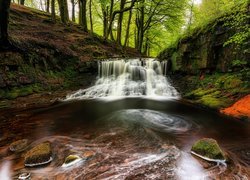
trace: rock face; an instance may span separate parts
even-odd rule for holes
[[[40,144],[36,146],[27,152],[25,156],[25,162],[24,160],[25,166],[26,166],[30,167],[42,165],[46,164],[52,161],[52,155],[51,144],[49,142],[45,142],[45,143]]]
[[[185,74],[189,74],[210,73],[215,71],[220,72],[227,72],[237,70],[237,67],[232,67],[237,60],[244,60],[244,66],[250,66],[250,61],[248,61],[250,56],[249,47],[249,43],[244,43],[238,50],[235,44],[225,45],[225,44],[233,35],[237,33],[237,28],[233,28],[228,26],[224,16],[209,24],[204,28],[197,29],[192,33],[186,37],[180,39],[176,47],[172,47],[168,48],[160,53],[159,59],[169,61],[171,65],[172,72],[180,72]],[[228,16],[234,18],[234,12]]]
[[[210,159],[219,160],[224,160],[226,159],[224,154],[220,147],[219,146],[216,140],[207,138],[205,138],[196,142],[192,147],[191,151],[192,151],[197,154]]]

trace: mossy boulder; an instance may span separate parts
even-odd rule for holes
[[[203,156],[207,158],[213,159],[226,160],[226,158],[223,152],[219,146],[216,140],[208,138],[204,138],[202,139],[197,141],[192,147],[191,151],[199,155]]]
[[[28,145],[28,140],[27,139],[23,139],[21,140],[16,141],[12,143],[11,142],[9,149],[11,150],[9,151],[16,152],[20,152],[26,149]]]
[[[47,164],[52,161],[52,155],[51,144],[49,142],[45,142],[36,146],[27,152],[25,156],[25,162],[24,160],[25,166],[32,167]]]

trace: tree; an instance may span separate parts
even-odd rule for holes
[[[93,29],[93,24],[92,11],[92,0],[89,0],[89,14],[90,26],[90,30],[92,34],[94,30]]]
[[[71,0],[72,12],[72,21],[75,22],[76,21],[75,18],[75,0]]]
[[[113,23],[117,14],[123,14],[123,13],[128,11],[132,9],[134,6],[137,0],[133,0],[130,2],[130,6],[126,7],[122,6],[123,8],[122,9],[111,12],[110,13],[110,19],[109,26],[107,34],[109,36],[112,32]]]
[[[0,0],[0,21],[1,35],[0,44],[2,48],[4,48],[10,45],[8,31],[8,24],[9,18],[10,4],[11,0]]]
[[[51,13],[52,21],[54,21],[55,23],[56,19],[55,6],[55,0],[51,0]]]
[[[79,24],[82,25],[84,31],[86,32],[88,31],[87,24],[87,11],[86,13],[87,9],[87,0],[79,0]]]
[[[46,0],[46,12],[48,12],[49,14],[50,8],[50,0]]]
[[[20,0],[20,4],[23,5],[25,4],[25,0]]]
[[[61,18],[61,21],[65,24],[69,21],[69,17],[68,8],[67,0],[58,0],[59,9]]]

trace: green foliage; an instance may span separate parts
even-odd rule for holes
[[[243,8],[244,9],[240,10],[232,15],[228,16],[226,16],[222,19],[225,21],[224,26],[235,29],[236,33],[231,36],[228,41],[224,43],[224,46],[231,45],[229,44],[234,44],[238,46],[238,47],[245,44],[249,40],[250,36],[250,27],[248,22],[250,18],[250,15],[245,12],[247,11]]]
[[[246,65],[247,65],[247,61],[243,60],[239,60],[237,59],[233,61],[232,60],[231,66],[234,67],[242,67]]]

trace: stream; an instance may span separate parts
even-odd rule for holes
[[[182,100],[179,94],[164,75],[166,64],[150,59],[140,60],[135,59],[131,60],[108,60],[99,63],[99,75],[95,84],[87,89],[83,89],[69,95],[60,101],[47,107],[39,108],[0,110],[0,179],[17,179],[21,173],[28,171],[31,175],[31,179],[165,179],[174,179],[193,180],[217,178],[248,179],[250,175],[250,122],[244,122],[224,116],[213,111],[201,108]],[[48,141],[52,143],[53,160],[49,165],[33,168],[24,167],[24,153],[14,153],[9,150],[10,143],[21,139],[28,139],[29,143],[28,149],[42,142]],[[216,139],[230,159],[228,164],[214,164],[206,169],[190,152],[193,142],[204,137]],[[76,154],[82,157],[88,157],[69,167],[62,167],[65,157],[71,154]]]

